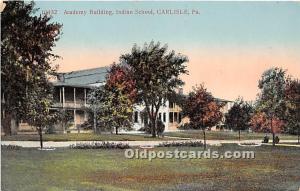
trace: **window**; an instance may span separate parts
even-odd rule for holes
[[[173,112],[170,112],[169,115],[169,119],[170,123],[173,123],[174,119],[173,118]]]
[[[161,120],[162,120],[162,116],[160,112],[159,115],[158,119]]]
[[[176,112],[174,112],[174,122],[178,122],[178,113]]]
[[[135,111],[134,116],[134,123],[138,123],[138,111]]]
[[[164,111],[163,116],[163,122],[166,122],[166,113]]]

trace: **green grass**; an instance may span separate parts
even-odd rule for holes
[[[145,159],[125,159],[123,150],[81,150],[59,149],[52,151],[39,151],[35,149],[7,150],[2,149],[2,183],[1,187],[3,191],[55,191],[74,190],[85,191],[108,190],[190,190],[200,191],[203,190],[207,191],[220,190],[279,190],[298,190],[300,183],[300,149],[293,147],[274,147],[270,146],[254,147],[240,147],[236,145],[229,144],[219,147],[210,147],[211,150],[217,150],[221,152],[228,150],[251,150],[255,151],[256,159],[181,159],[154,159],[151,162]],[[187,150],[201,150],[204,148],[180,148]],[[173,150],[176,148],[156,148],[166,150]]]
[[[78,133],[80,134],[75,133],[72,133],[68,134],[47,134],[43,135],[43,140],[46,141],[146,141],[161,140],[165,140],[161,138],[153,138],[147,135],[136,135],[122,134],[118,135],[114,134],[103,134],[83,133]],[[32,134],[34,135],[21,135],[3,136],[0,138],[4,141],[38,141],[40,136]],[[165,138],[166,140],[169,138]]]
[[[224,131],[206,131],[206,136],[207,140],[238,140],[238,132]],[[203,139],[203,134],[202,130],[184,130],[186,131],[174,132],[169,132],[165,133],[165,135],[170,136],[185,138]],[[257,139],[261,139],[262,140],[265,135],[265,133],[255,133],[241,132],[241,140]],[[283,134],[276,134],[278,135],[280,139],[289,140],[297,140],[297,136],[293,135]],[[271,134],[269,134],[270,139],[272,138]]]

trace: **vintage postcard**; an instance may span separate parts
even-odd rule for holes
[[[192,191],[242,190],[247,191],[299,191],[300,185],[300,3],[295,1],[95,1],[1,1],[1,191],[94,191],[98,190],[125,191],[133,190]]]

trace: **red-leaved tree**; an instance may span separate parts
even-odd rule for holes
[[[209,127],[215,126],[218,122],[219,123],[222,118],[222,112],[219,110],[221,109],[223,105],[217,102],[211,94],[211,93],[207,92],[206,88],[202,85],[195,87],[192,92],[190,92],[188,97],[186,101],[183,105],[183,114],[188,117],[189,117],[191,127],[195,128],[196,129],[201,129],[203,130],[204,142],[204,146],[206,149],[206,139],[205,130]]]
[[[125,65],[119,64],[114,63],[111,67],[108,74],[106,78],[106,89],[113,91],[117,89],[127,96],[133,104],[135,102],[137,94],[136,88],[136,84],[132,76],[132,75],[131,71],[129,67]]]
[[[284,126],[284,121],[277,118],[273,118],[272,120],[268,119],[267,115],[266,114],[262,112],[257,112],[259,113],[254,114],[251,119],[250,122],[252,130],[256,132],[272,133],[273,134],[279,133],[283,130]],[[271,123],[272,121],[272,125]]]

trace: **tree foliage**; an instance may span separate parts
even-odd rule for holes
[[[110,127],[114,127],[117,135],[120,128],[130,129],[130,127],[132,120],[133,105],[136,98],[136,93],[135,84],[131,77],[130,72],[127,67],[119,64],[113,64],[108,72],[106,78],[107,80],[105,85],[94,89],[89,95],[89,99],[91,103],[91,108],[94,112],[97,117],[97,121],[101,124],[103,128],[108,126]]]
[[[46,15],[42,16],[35,15],[37,9],[34,8],[34,2],[12,1],[8,1],[2,14],[1,41],[1,64],[1,85],[2,97],[5,101],[2,105],[5,112],[4,119],[6,122],[4,126],[5,133],[10,133],[10,122],[12,118],[17,118],[20,120],[26,118],[27,108],[31,108],[25,104],[30,104],[29,95],[37,93],[41,91],[33,92],[36,87],[41,87],[45,90],[51,90],[51,85],[48,80],[48,77],[55,72],[56,68],[51,62],[59,56],[52,54],[52,49],[59,38],[60,34],[61,25],[57,23],[51,23],[51,18]]]
[[[256,113],[265,113],[263,114],[268,122],[269,126],[270,125],[269,129],[273,135],[273,145],[275,145],[275,134],[278,130],[276,126],[273,126],[275,122],[279,120],[283,120],[286,112],[286,101],[285,97],[286,81],[285,71],[280,68],[272,68],[267,70],[263,73],[258,86],[260,88],[261,92],[259,95],[256,106]]]
[[[282,132],[282,131],[284,127],[284,121],[277,118],[273,118],[271,121],[266,114],[262,112],[256,112],[251,118],[250,122],[252,130],[256,132],[273,133],[271,132],[278,133]],[[272,121],[272,125],[271,124]],[[272,127],[272,130],[271,128]]]
[[[151,122],[152,137],[156,136],[157,115],[160,107],[165,104],[169,94],[173,93],[175,89],[183,85],[185,83],[180,79],[180,75],[188,73],[187,72],[185,64],[189,60],[185,55],[177,54],[173,51],[168,52],[168,48],[167,45],[161,46],[159,42],[155,44],[153,41],[148,44],[146,42],[142,48],[135,44],[132,49],[130,53],[125,54],[120,56],[120,62],[129,66],[132,73],[133,80],[135,81],[137,103],[145,104],[146,110]]]
[[[58,114],[54,112],[51,112],[50,110],[52,103],[52,94],[50,94],[41,87],[35,87],[34,91],[30,91],[26,100],[26,113],[23,117],[24,120],[30,125],[36,127],[37,130],[40,136],[40,142],[41,148],[43,148],[43,144],[42,135],[43,131],[56,123],[58,119]]]
[[[288,78],[287,80],[286,91],[285,91],[287,106],[287,115],[286,119],[287,125],[287,131],[294,134],[298,134],[298,142],[300,142],[300,138],[299,140],[300,134],[300,83],[298,79],[294,79]]]
[[[195,87],[192,92],[190,92],[186,101],[182,109],[183,115],[189,117],[191,126],[192,127],[196,129],[202,129],[204,134],[204,140],[206,144],[205,135],[205,131],[208,127],[212,127],[214,126],[221,121],[223,115],[222,114],[221,109],[223,106],[223,104],[218,103],[214,98],[211,93],[210,94],[204,86],[205,85],[202,85]]]
[[[128,97],[132,103],[135,103],[136,99],[137,93],[135,85],[135,81],[132,76],[131,70],[130,69],[127,65],[121,64],[116,64],[114,63],[110,68],[110,69],[107,76],[106,77],[106,89],[107,89],[113,92],[116,91],[120,91]]]
[[[252,106],[246,102],[241,98],[237,99],[234,104],[225,116],[225,124],[226,128],[232,129],[235,131],[239,131],[239,140],[240,138],[240,131],[248,129],[250,126],[250,121],[253,110]]]

